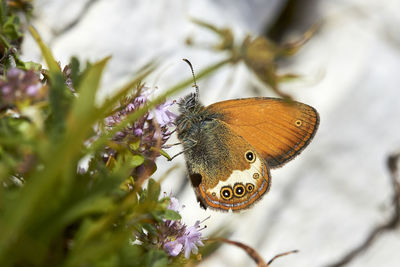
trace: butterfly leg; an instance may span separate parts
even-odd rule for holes
[[[185,152],[185,150],[182,151],[176,154],[169,159],[167,160],[170,161],[171,161],[178,156]]]
[[[176,127],[175,129],[167,134],[172,135],[175,131],[176,133]]]
[[[195,146],[196,146],[197,143],[198,142],[192,139],[189,140],[192,141],[193,144],[191,146],[176,154],[167,161],[171,161],[178,156],[193,148]],[[176,143],[178,144],[182,144],[180,143]],[[172,145],[176,145],[176,144],[172,144]]]
[[[180,142],[178,143],[171,144],[163,145],[164,146],[162,147],[167,149],[177,145],[183,144]]]

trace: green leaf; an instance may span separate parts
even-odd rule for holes
[[[153,224],[147,223],[145,224],[143,224],[143,229],[147,230],[148,234],[150,234],[154,236],[157,236],[158,234],[158,232],[156,228]]]
[[[64,77],[60,72],[54,72],[50,74],[49,101],[51,113],[46,122],[46,126],[53,136],[55,141],[58,142],[60,136],[65,132],[66,126],[65,120],[70,109],[71,103],[74,98],[71,91],[66,87]]]
[[[163,149],[159,149],[159,151],[160,155],[164,156],[167,160],[171,160],[171,158],[168,153],[164,150]]]
[[[153,179],[149,179],[148,183],[147,192],[148,190],[147,197],[149,200],[158,201],[161,190],[160,184]]]
[[[69,210],[65,210],[61,218],[55,221],[60,221],[60,224],[65,225],[73,222],[79,218],[93,214],[100,213],[104,213],[113,208],[114,206],[113,202],[111,198],[100,195],[94,195],[83,199],[78,202],[72,207]]]
[[[24,69],[27,70],[41,71],[42,69],[42,65],[38,63],[30,61],[26,61],[28,62],[24,62]]]
[[[147,267],[163,267],[167,266],[168,262],[168,256],[164,251],[160,250],[151,250],[146,254],[145,265]]]
[[[134,168],[139,166],[144,163],[145,158],[141,155],[130,155],[132,154],[128,155],[126,159],[130,168]]]
[[[6,20],[8,6],[7,5],[7,1],[1,1],[0,4],[0,25],[3,26]]]
[[[50,49],[45,45],[40,36],[36,30],[32,25],[31,27],[30,25],[29,30],[39,47],[44,58],[46,62],[50,72],[57,72],[61,73],[60,67],[59,66],[57,62],[54,58]]]
[[[79,60],[75,57],[72,57],[70,61],[71,69],[71,77],[74,88],[76,89],[80,88],[80,84],[82,77],[80,73],[80,64]]]
[[[4,25],[3,26],[3,32],[8,38],[12,40],[16,40],[24,35],[22,34],[21,29],[21,25],[19,17],[15,15],[11,15],[13,16],[8,17]]]
[[[117,231],[102,231],[94,238],[93,236],[91,240],[85,240],[85,242],[73,248],[67,256],[68,256],[67,260],[64,265],[65,267],[82,266],[92,266],[94,265],[89,263],[97,262],[100,259],[105,258],[105,256],[114,254],[128,241],[129,237],[129,233],[125,232]],[[93,226],[87,226],[90,227],[98,227],[95,223]],[[91,232],[91,229],[87,229],[87,231]]]
[[[140,140],[138,137],[137,139],[129,143],[129,146],[131,150],[136,151],[139,149],[140,145]]]
[[[147,198],[147,193],[148,193],[146,189],[142,189],[139,194],[139,203],[141,204],[145,202]]]
[[[67,112],[68,114],[70,104],[73,98],[72,94],[66,86],[64,77],[59,66],[57,62],[54,58],[51,51],[44,43],[37,31],[30,25],[29,29],[32,35],[40,49],[49,69],[49,73],[48,76],[50,80],[49,96],[49,100],[51,109],[51,113],[48,120],[47,125],[48,129],[51,129],[52,135],[57,136],[65,131],[65,119]],[[55,139],[58,141],[58,138]]]
[[[145,251],[142,245],[132,245],[128,243],[120,251],[121,255],[121,259],[122,263],[121,262],[120,266],[133,267],[142,267],[144,263],[143,264],[144,259],[143,255],[145,254]]]
[[[181,219],[181,215],[178,213],[172,210],[168,209],[166,209],[163,215],[164,218],[168,220],[172,220],[174,221],[179,220]]]
[[[86,69],[81,81],[76,89],[79,93],[79,96],[72,109],[72,112],[70,120],[73,120],[69,123],[75,123],[78,121],[82,121],[83,117],[87,119],[91,117],[96,109],[95,104],[95,99],[97,91],[99,87],[102,74],[107,63],[110,58],[111,57],[107,57],[97,62],[87,69]]]
[[[151,216],[152,214],[153,219],[154,219],[159,223],[161,223],[163,220],[163,211],[158,210],[154,210],[154,209],[150,211]]]
[[[95,105],[95,98],[102,74],[109,57],[108,57],[92,65],[86,69],[78,88],[79,94],[73,103],[67,119],[67,130],[66,145],[70,143],[69,149],[71,153],[75,153],[81,149],[81,143],[85,140],[92,129],[92,125],[98,120],[102,118],[102,114],[99,113]]]

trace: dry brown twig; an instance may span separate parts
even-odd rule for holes
[[[389,170],[391,178],[393,189],[393,196],[392,200],[393,206],[393,212],[387,221],[373,228],[365,240],[360,244],[354,248],[335,263],[327,265],[329,267],[337,267],[344,266],[370,247],[379,236],[384,232],[396,229],[400,224],[400,174],[398,164],[400,157],[400,151],[399,151],[389,156],[387,160],[387,166]]]
[[[288,255],[293,253],[297,253],[299,251],[297,250],[290,251],[276,255],[270,260],[266,263],[259,253],[254,249],[240,242],[234,241],[224,238],[216,238],[214,239],[209,239],[209,241],[214,242],[223,242],[229,244],[234,245],[242,249],[256,262],[257,266],[258,267],[269,267],[272,262],[276,259],[280,257]]]

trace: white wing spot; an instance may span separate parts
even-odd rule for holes
[[[262,170],[262,163],[261,161],[257,156],[256,161],[250,164],[250,168],[245,170],[239,171],[241,170],[234,170],[231,175],[230,175],[226,181],[219,181],[217,185],[215,187],[207,189],[207,193],[214,195],[214,194],[219,195],[219,193],[222,187],[227,186],[233,187],[236,183],[248,184],[248,183],[252,184],[255,188],[254,179],[255,174],[258,174],[258,178],[261,174]]]

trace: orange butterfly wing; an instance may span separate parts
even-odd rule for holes
[[[220,114],[221,116],[220,120],[226,122],[233,132],[247,140],[267,162],[270,168],[275,168],[281,166],[295,157],[309,144],[315,134],[319,124],[319,116],[317,112],[313,107],[297,102],[288,102],[284,100],[275,98],[263,98],[251,98],[231,100],[219,102],[206,107],[208,111]]]

